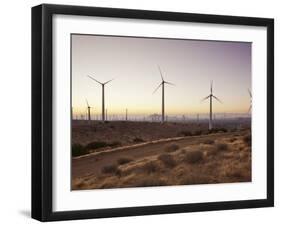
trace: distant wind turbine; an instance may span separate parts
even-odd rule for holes
[[[88,76],[88,77],[98,83],[102,86],[102,120],[104,123],[105,119],[105,100],[104,95],[105,97],[104,93],[104,89],[105,85],[112,81],[113,79],[107,81],[103,83],[90,76]]]
[[[91,121],[91,107],[88,102],[86,98],[87,109],[88,111],[87,110],[88,114],[88,121]]]
[[[249,113],[252,109],[252,94],[250,90],[248,88],[248,92],[250,97],[250,106],[248,110]]]
[[[212,127],[213,118],[212,103],[214,97],[218,102],[222,103],[217,97],[213,95],[213,81],[211,81],[210,88],[210,95],[209,95],[201,100],[203,101],[209,99],[210,99],[210,106],[209,121],[209,130],[212,130],[213,126]]]
[[[164,123],[165,119],[165,84],[174,85],[173,83],[168,82],[164,80],[160,67],[158,66],[159,71],[161,76],[161,80],[163,80],[161,82],[154,91],[153,94],[162,86],[162,113],[161,122]]]

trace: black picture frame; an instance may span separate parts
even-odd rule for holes
[[[75,219],[98,218],[173,213],[203,211],[236,209],[265,207],[274,206],[274,19],[230,16],[182,13],[172,12],[150,11],[126,9],[90,7],[43,4],[32,8],[32,218],[42,221],[71,220]],[[267,199],[216,202],[187,204],[174,204],[168,205],[105,209],[83,210],[79,210],[56,212],[52,211],[52,103],[53,96],[52,91],[52,17],[56,14],[124,18],[170,21],[195,22],[200,23],[244,25],[251,26],[262,26],[267,28]]]

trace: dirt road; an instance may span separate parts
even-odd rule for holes
[[[211,139],[215,140],[217,139],[231,137],[236,133],[219,133],[217,134],[213,134],[201,136],[185,137],[179,140],[175,141],[166,141],[155,143],[151,143],[138,147],[127,148],[123,150],[103,152],[96,154],[85,156],[78,158],[72,158],[72,179],[92,175],[100,175],[101,171],[104,166],[116,163],[119,158],[126,157],[136,160],[139,159],[150,157],[164,153],[164,149],[166,145],[173,144],[177,144],[181,148],[202,143],[205,139]]]

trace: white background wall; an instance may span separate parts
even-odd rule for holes
[[[31,163],[31,92],[31,7],[43,2],[34,0],[24,1],[2,1],[1,4],[0,67],[0,163],[0,225],[35,225],[39,223],[29,217],[30,213]],[[280,174],[281,168],[279,163],[280,155],[279,150],[281,146],[281,126],[280,122],[281,108],[280,102],[281,92],[278,86],[281,82],[279,76],[281,67],[277,64],[280,60],[280,45],[281,35],[280,26],[281,18],[279,2],[271,0],[259,1],[231,0],[232,1],[218,0],[207,1],[199,0],[172,0],[168,1],[146,0],[124,0],[88,1],[84,0],[76,1],[72,0],[64,1],[47,1],[47,3],[129,8],[153,10],[174,11],[244,16],[265,17],[275,18],[275,93],[275,139],[275,166],[276,195],[275,208],[270,208],[192,213],[119,218],[61,222],[53,223],[57,225],[90,225],[94,224],[99,225],[185,225],[221,225],[236,226],[240,224],[247,225],[258,225],[273,224],[280,220],[281,206],[280,188],[281,184]]]

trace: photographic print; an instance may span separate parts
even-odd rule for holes
[[[208,40],[169,39],[165,38],[142,37],[109,36],[86,34],[71,34],[71,119],[71,189],[75,190],[184,185],[251,182],[251,118],[252,46],[251,42],[239,42]]]
[[[274,206],[274,18],[248,17],[111,8],[43,4],[32,7],[32,209],[32,218],[42,221],[50,221],[130,216],[267,207]]]

